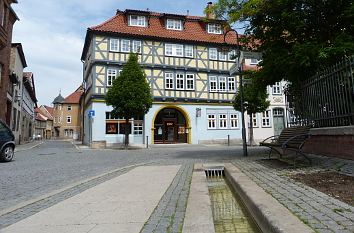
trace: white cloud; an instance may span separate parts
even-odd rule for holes
[[[207,1],[203,0],[192,1],[188,0],[173,1],[167,0],[152,0],[148,1],[134,0],[66,0],[62,1],[54,0],[19,0],[19,4],[13,4],[13,8],[21,20],[15,23],[13,37],[13,41],[22,43],[28,66],[26,70],[34,73],[37,98],[40,104],[50,104],[57,95],[61,88],[63,96],[67,96],[79,86],[82,80],[82,64],[80,60],[86,31],[87,27],[96,25],[108,19],[114,15],[116,9],[123,10],[127,8],[132,9],[144,9],[148,8],[153,11],[184,13],[189,9],[191,14],[201,14]]]

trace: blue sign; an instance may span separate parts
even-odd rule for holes
[[[95,111],[94,110],[90,110],[88,113],[89,118],[90,117],[94,117],[95,115]]]

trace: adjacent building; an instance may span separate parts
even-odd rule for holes
[[[236,33],[228,33],[226,37],[227,44],[224,43],[224,29],[225,21],[215,20],[210,14],[208,20],[203,17],[153,12],[128,9],[124,11],[117,11],[116,15],[101,24],[88,28],[82,55],[85,92],[82,101],[83,105],[84,143],[91,144],[106,142],[107,146],[112,146],[123,143],[125,124],[125,120],[113,117],[111,113],[112,107],[106,105],[104,98],[115,78],[119,78],[119,74],[127,60],[131,52],[139,54],[139,62],[146,74],[154,100],[152,107],[145,116],[138,116],[130,120],[130,142],[134,144],[143,144],[147,139],[149,144],[181,143],[197,144],[204,143],[224,142],[229,137],[236,142],[241,140],[240,113],[233,109],[232,102],[238,90],[238,76],[230,76],[230,69],[235,63],[234,56],[236,44]],[[267,111],[256,116],[256,138],[274,134],[274,124],[273,113],[277,112],[272,107]],[[259,61],[252,59],[245,59],[243,63],[244,67],[255,68]],[[285,102],[277,99],[276,93],[270,96],[274,103],[281,103],[284,112]],[[225,45],[229,51],[225,52]]]
[[[15,141],[17,144],[21,142],[21,136],[22,102],[23,76],[23,71],[27,66],[25,57],[21,43],[12,43],[11,53],[10,60],[10,72],[11,80],[14,80],[10,84],[8,88],[7,99],[10,104],[7,106],[11,106],[11,112],[9,112],[10,119],[10,127],[15,136]]]
[[[11,46],[13,26],[18,18],[13,10],[11,6],[12,3],[17,3],[17,0],[2,0],[0,3],[0,106],[2,106],[0,109],[0,118],[10,126],[11,125],[12,105],[12,100],[7,97],[11,96],[12,99],[13,92],[12,94],[13,86],[19,81],[12,74],[10,71],[10,64]]]
[[[54,108],[53,109],[53,115],[54,137],[58,139],[72,139],[76,140],[80,139],[81,127],[80,101],[80,99],[84,90],[82,86],[75,90],[75,91],[65,98],[60,94],[54,99],[53,104]]]
[[[37,106],[37,102],[35,90],[34,76],[32,72],[24,72],[23,77],[22,99],[21,128],[21,141],[27,142],[28,141],[32,140],[34,135],[36,134],[34,132],[35,114],[34,110]]]
[[[53,116],[54,108],[45,105],[41,105],[39,108],[40,111],[43,116],[45,116],[46,122],[46,127],[44,132],[43,139],[50,139],[53,137],[54,133]]]

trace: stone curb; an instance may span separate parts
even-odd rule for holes
[[[225,163],[225,177],[230,183],[232,187],[240,197],[263,232],[280,233],[313,233],[313,230],[302,222],[286,208],[275,199],[271,195],[267,193],[246,175],[233,165],[229,163]]]
[[[42,141],[34,145],[27,148],[18,149],[18,147],[15,147],[15,152],[19,152],[27,150],[32,149],[44,143],[44,141]]]
[[[190,188],[190,193],[188,199],[187,206],[183,228],[182,233],[215,233],[214,226],[211,203],[208,189],[207,182],[203,167],[201,164],[195,164]]]

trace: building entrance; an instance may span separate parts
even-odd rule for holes
[[[155,119],[154,126],[154,144],[164,144],[183,143],[187,143],[187,129],[186,120],[184,116],[181,112],[176,109],[169,108],[165,108],[160,111],[157,115]]]

